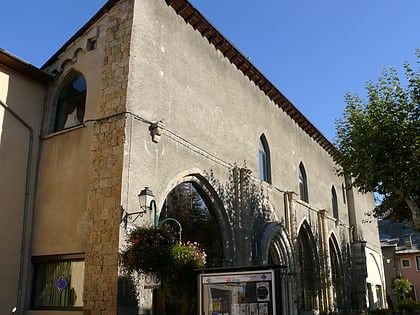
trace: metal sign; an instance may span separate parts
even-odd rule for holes
[[[144,275],[144,289],[154,289],[159,288],[161,284],[161,280],[159,276],[158,275],[149,273]]]

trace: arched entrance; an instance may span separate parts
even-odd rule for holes
[[[223,259],[222,242],[218,221],[215,216],[210,202],[206,195],[198,185],[193,182],[185,182],[176,186],[167,196],[164,204],[159,216],[160,223],[167,218],[174,218],[181,224],[182,230],[182,241],[198,242],[206,251],[207,256],[206,263],[206,267],[221,267]],[[178,226],[174,226],[174,229],[178,229]],[[170,224],[169,220],[166,224]]]
[[[344,311],[347,307],[347,303],[345,291],[345,276],[343,270],[342,256],[338,246],[338,244],[334,236],[331,236],[329,240],[329,247],[331,268],[332,284],[334,308],[340,311]]]
[[[181,227],[182,229],[181,237],[183,242],[195,242],[199,244],[201,248],[204,248],[207,255],[206,260],[206,268],[211,267],[222,267],[225,258],[223,237],[222,235],[223,219],[220,214],[221,209],[214,203],[215,197],[210,191],[206,183],[194,176],[184,177],[184,181],[176,185],[167,195],[159,215],[159,225],[163,224],[167,228],[179,234]],[[157,290],[154,302],[155,314],[165,314],[178,315],[196,314],[197,310],[197,298],[196,294],[186,294],[180,290],[165,292]],[[197,283],[191,283],[191,288],[195,287]],[[193,292],[197,290],[189,290]]]
[[[299,310],[304,311],[319,310],[320,284],[320,266],[314,238],[310,228],[307,222],[304,222],[299,231],[297,242],[297,250],[298,268],[297,272],[299,296],[298,303]]]
[[[278,285],[277,290],[280,290],[281,294],[281,305],[278,305],[279,314],[286,315],[291,315],[296,314],[296,308],[295,304],[296,296],[296,275],[295,260],[293,248],[290,238],[286,230],[280,222],[271,222],[266,225],[263,233],[261,246],[262,250],[261,264],[278,265],[283,266],[280,273],[281,281],[277,283]]]

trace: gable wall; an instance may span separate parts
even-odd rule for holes
[[[258,178],[258,139],[264,133],[270,146],[273,185],[282,190],[298,191],[298,167],[300,160],[304,163],[308,177],[309,197],[312,205],[331,211],[331,185],[335,185],[339,201],[340,215],[346,222],[346,209],[341,192],[342,179],[335,176],[334,171],[335,165],[330,155],[311,138],[284,112],[274,103],[205,39],[162,1],[136,1],[131,54],[127,106],[128,110],[154,123],[163,119],[168,129],[176,133],[191,143],[230,164],[242,166],[243,160]],[[137,181],[138,186],[151,186],[155,190],[163,191],[171,177],[193,167],[209,171],[217,168],[211,162],[194,160],[195,154],[180,154],[178,146],[173,147],[169,140],[163,140],[158,145],[147,142],[139,144],[139,155],[143,149],[151,153],[138,165],[141,170],[143,184]],[[147,136],[146,126],[138,128],[146,130],[143,135]],[[136,138],[142,138],[136,129]],[[158,162],[159,171],[155,170]]]

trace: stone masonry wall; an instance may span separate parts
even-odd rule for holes
[[[122,174],[125,134],[125,114],[122,114],[125,110],[131,32],[133,0],[118,2],[104,17],[106,28],[103,32],[105,39],[105,54],[101,79],[101,87],[97,118],[93,128],[91,151],[91,163],[89,177],[88,208],[88,230],[86,242],[84,303],[84,314],[95,315],[109,315],[117,313],[118,252],[121,196]]]

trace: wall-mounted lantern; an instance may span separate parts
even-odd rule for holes
[[[153,212],[153,225],[155,226],[157,225],[156,218],[156,204],[153,193],[149,188],[150,187],[145,187],[138,195],[139,206],[141,210],[140,211],[128,213],[123,209],[121,209],[122,213],[121,217],[121,224],[122,222],[126,231],[128,223],[133,223],[138,217],[142,217],[145,214],[149,212]]]

